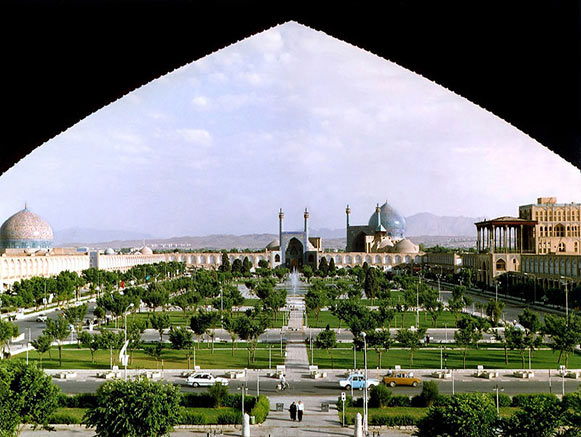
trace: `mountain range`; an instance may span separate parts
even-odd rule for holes
[[[158,248],[224,249],[239,248],[260,249],[279,236],[273,234],[254,234],[240,235],[218,234],[203,236],[186,236],[167,238],[157,238],[149,234],[117,230],[101,230],[81,228],[71,228],[60,231],[55,231],[55,246],[88,246],[100,248],[140,247],[145,244]],[[438,244],[443,246],[460,247],[473,247],[476,234],[474,223],[484,218],[456,216],[439,216],[425,212],[407,217],[407,236],[417,244],[423,243],[428,246]],[[311,235],[323,237],[323,247],[331,249],[335,248],[339,249],[345,247],[345,229],[336,229],[322,228],[320,229],[311,229]]]

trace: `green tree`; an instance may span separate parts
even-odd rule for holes
[[[466,357],[468,348],[476,348],[478,343],[483,337],[483,330],[479,320],[475,317],[466,315],[457,321],[456,325],[457,329],[454,334],[454,338],[459,347],[463,347],[463,366],[466,367]]]
[[[65,309],[63,312],[65,318],[70,325],[73,325],[77,334],[77,344],[80,349],[81,342],[79,337],[81,333],[84,319],[87,313],[88,307],[88,303],[83,304]]]
[[[329,267],[329,266],[325,257],[321,257],[318,268],[320,276],[325,277],[328,275]]]
[[[415,349],[421,347],[421,341],[425,336],[426,332],[426,328],[418,328],[413,330],[405,328],[401,328],[398,332],[396,339],[404,348],[408,348],[410,352],[409,355],[410,369],[413,365],[413,357]]]
[[[471,305],[472,299],[466,293],[466,286],[455,286],[452,292],[452,299],[448,303],[449,310],[453,313],[456,320],[458,320],[459,315],[461,314],[465,307]]]
[[[565,357],[565,366],[568,366],[568,357],[580,343],[581,341],[581,316],[569,314],[569,319],[549,314],[544,316],[545,326],[543,331],[551,337],[551,346],[553,350],[559,351],[558,363],[560,363],[563,356]]]
[[[333,257],[330,258],[328,269],[328,275],[331,276],[335,276],[336,272],[336,267],[335,262]]]
[[[430,287],[423,291],[421,298],[423,305],[425,309],[430,315],[432,319],[432,326],[437,328],[437,321],[439,317],[442,313],[444,309],[444,305],[439,299],[439,291]]]
[[[222,254],[221,266],[220,264],[219,269],[222,272],[231,272],[231,268],[230,261],[228,255],[228,254],[225,250]]]
[[[149,284],[147,291],[144,294],[142,298],[143,302],[151,309],[155,311],[156,308],[169,304],[170,294],[169,292],[162,283],[156,282]]]
[[[375,350],[378,355],[379,369],[383,368],[382,367],[382,354],[384,351],[387,352],[393,344],[394,340],[391,336],[389,329],[384,328],[379,330],[373,330],[368,333],[367,340],[367,344]]]
[[[313,269],[308,265],[304,265],[302,271],[303,276],[307,279],[307,283],[310,282],[310,279],[313,275],[314,274]]]
[[[549,437],[555,435],[556,430],[563,422],[564,417],[563,414],[565,410],[556,395],[546,395],[536,395],[530,396],[520,405],[520,409],[513,414],[505,423],[504,429],[505,435],[513,437]]]
[[[181,415],[180,401],[181,395],[179,387],[172,384],[165,384],[151,381],[145,378],[125,381],[121,380],[105,382],[97,391],[97,405],[87,410],[84,421],[88,426],[96,428],[96,434],[100,437],[136,437],[149,436],[154,437],[167,435],[179,422]]]
[[[9,346],[12,338],[18,335],[18,326],[13,323],[6,321],[0,319],[0,357],[2,358],[10,355],[10,351]]]
[[[524,355],[527,345],[524,334],[524,331],[513,326],[510,325],[505,327],[504,333],[507,345],[508,348],[512,350],[518,350],[521,356],[522,366],[520,367],[525,368],[525,360]]]
[[[155,312],[151,314],[150,321],[152,328],[157,330],[160,336],[160,342],[163,341],[163,334],[164,330],[170,328],[171,324],[170,318],[169,314],[163,312],[159,313]]]
[[[372,306],[376,297],[379,291],[379,282],[377,276],[377,270],[374,268],[370,268],[365,271],[364,287],[364,291],[367,298],[371,300]]]
[[[51,348],[53,339],[49,336],[45,335],[41,335],[36,339],[31,341],[31,344],[39,354],[40,368],[42,368],[42,361],[44,353],[48,352]]]
[[[94,357],[95,352],[100,349],[100,343],[98,339],[93,335],[86,331],[82,331],[78,339],[84,348],[90,349],[91,355],[91,362],[93,363],[95,362]]]
[[[113,357],[113,350],[118,350],[122,347],[124,340],[124,334],[125,333],[121,332],[117,334],[109,330],[104,330],[97,336],[97,340],[99,343],[99,348],[104,349],[108,349],[110,352],[110,366],[112,367],[114,362]]]
[[[29,424],[47,426],[49,417],[57,410],[60,390],[52,381],[51,377],[33,365],[28,365],[20,361],[9,361],[0,366],[0,435],[5,436],[19,435],[23,431],[24,425]]]
[[[130,352],[130,359],[131,365],[133,362],[133,354],[135,350],[141,345],[141,339],[142,335],[145,331],[145,322],[142,320],[135,320],[131,322],[128,322],[127,331],[127,340],[129,341],[128,348]]]
[[[173,349],[180,350],[184,350],[189,351],[193,345],[192,332],[185,327],[178,327],[176,328],[172,327],[170,331],[169,338],[171,344]],[[186,352],[186,357],[188,361],[188,370],[190,367],[190,356]]]
[[[495,406],[490,396],[483,393],[462,393],[453,396],[441,405],[430,407],[425,417],[419,420],[417,425],[418,429],[414,435],[418,437],[445,436],[450,437],[495,437],[498,419]]]
[[[424,381],[422,384],[422,390],[419,396],[420,404],[425,407],[431,407],[438,398],[439,396],[439,391],[438,384],[434,381]]]
[[[332,368],[334,368],[333,355],[333,350],[336,346],[337,341],[336,338],[336,334],[334,330],[331,330],[329,325],[327,325],[326,329],[320,332],[317,336],[315,340],[314,345],[318,348],[327,350],[327,353],[330,354]]]
[[[210,328],[210,324],[211,320],[207,315],[207,311],[203,310],[204,309],[199,309],[197,313],[192,316],[190,320],[190,327],[194,333],[197,337],[198,350],[199,348],[200,336],[206,334]]]
[[[505,306],[504,302],[500,301],[496,301],[495,299],[491,298],[488,303],[486,309],[486,313],[490,320],[492,326],[498,326],[498,324]]]
[[[230,314],[225,314],[225,315],[222,321],[223,328],[228,332],[231,338],[232,348],[232,356],[234,356],[234,350],[237,334],[237,330],[238,318]]]
[[[305,304],[308,310],[315,313],[316,322],[318,328],[318,324],[320,312],[327,304],[327,295],[325,289],[320,286],[314,285],[309,288],[304,298]]]
[[[160,367],[159,366],[159,361],[161,360],[163,352],[164,347],[162,343],[161,342],[157,342],[153,345],[144,346],[143,350],[144,350],[145,354],[155,359],[156,363],[156,368]]]
[[[276,321],[278,314],[280,310],[286,303],[287,293],[286,289],[283,288],[278,290],[274,290],[264,301],[264,305],[265,309],[272,311],[273,315],[273,320]]]
[[[71,333],[68,323],[61,314],[57,319],[47,319],[46,323],[46,327],[42,334],[47,335],[57,341],[58,345],[59,355],[59,367],[62,367],[62,343],[67,337]]]
[[[542,336],[538,335],[543,327],[543,325],[538,315],[527,308],[525,308],[522,314],[519,315],[519,323],[525,328],[525,342],[528,348],[529,362],[530,364],[532,361],[532,357],[534,349],[539,348],[542,344]]]
[[[252,263],[247,256],[245,256],[242,262],[242,274],[245,276],[250,276],[251,270],[253,266]]]
[[[252,355],[252,362],[255,363],[255,355],[259,337],[265,332],[268,325],[268,316],[258,305],[255,308],[247,310],[243,316],[238,319],[240,320],[236,323],[235,330],[236,334],[243,340],[247,342],[248,356],[248,365],[250,365],[250,359]]]

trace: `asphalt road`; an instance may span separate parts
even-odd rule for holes
[[[496,379],[489,380],[475,377],[468,374],[454,376],[454,383],[450,380],[435,379],[418,369],[417,373],[423,381],[431,380],[437,382],[441,393],[452,394],[452,384],[455,392],[489,392],[495,389],[496,385],[507,394],[512,395],[520,393],[551,393],[561,394],[563,387],[563,377],[552,376],[550,386],[547,374],[537,374],[535,378],[530,380],[525,380],[506,375]],[[295,393],[299,396],[339,396],[342,390],[339,385],[339,377],[331,375],[324,379],[314,381],[305,374],[298,380],[290,380],[290,389],[284,392],[277,390],[278,379],[260,376],[260,393],[268,395],[291,395]],[[94,392],[105,380],[92,377],[88,377],[84,380],[61,380],[53,377],[54,382],[66,393]],[[190,387],[181,376],[167,375],[164,380],[179,385],[183,392],[203,392],[208,389],[204,387],[196,388]],[[396,395],[414,395],[421,392],[421,383],[417,388],[398,386],[389,389]],[[255,395],[257,390],[257,384],[256,375],[250,371],[247,379],[248,394]],[[577,380],[566,378],[564,380],[566,393],[576,391],[580,384]],[[232,393],[239,393],[244,381],[240,380],[230,380],[229,388]],[[369,370],[369,378],[377,378],[376,372]],[[215,376],[220,376],[220,372],[212,372]],[[355,396],[363,392],[355,390]]]

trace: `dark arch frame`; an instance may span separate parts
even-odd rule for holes
[[[23,0],[0,5],[3,15],[10,18],[11,25],[0,30],[7,44],[3,54],[2,80],[6,85],[2,101],[9,115],[3,124],[3,144],[11,147],[0,156],[1,174],[36,147],[112,101],[159,76],[253,34],[292,19],[391,60],[444,86],[499,116],[539,141],[581,169],[581,81],[580,60],[573,55],[580,53],[579,3],[568,0],[536,1],[515,0],[510,2],[495,0],[453,1],[395,1],[382,4],[381,12],[371,3],[358,8],[337,6],[333,1],[277,3],[278,9],[265,1],[226,2],[154,1],[95,1],[76,4],[57,0],[41,2]],[[18,41],[26,33],[27,40]]]

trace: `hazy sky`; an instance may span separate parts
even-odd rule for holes
[[[157,79],[97,112],[40,147],[0,177],[0,221],[19,210],[27,200],[30,209],[44,217],[55,230],[74,227],[140,231],[160,237],[217,233],[247,233],[278,232],[278,208],[285,209],[286,230],[301,229],[304,206],[310,208],[312,228],[344,228],[346,203],[352,206],[351,224],[365,224],[377,203],[387,200],[405,216],[426,211],[439,215],[494,216],[518,214],[518,205],[536,202],[538,196],[557,196],[560,202],[581,201],[581,175],[579,170],[520,131],[469,101],[418,75],[370,53],[296,23],[287,23],[242,41]]]

